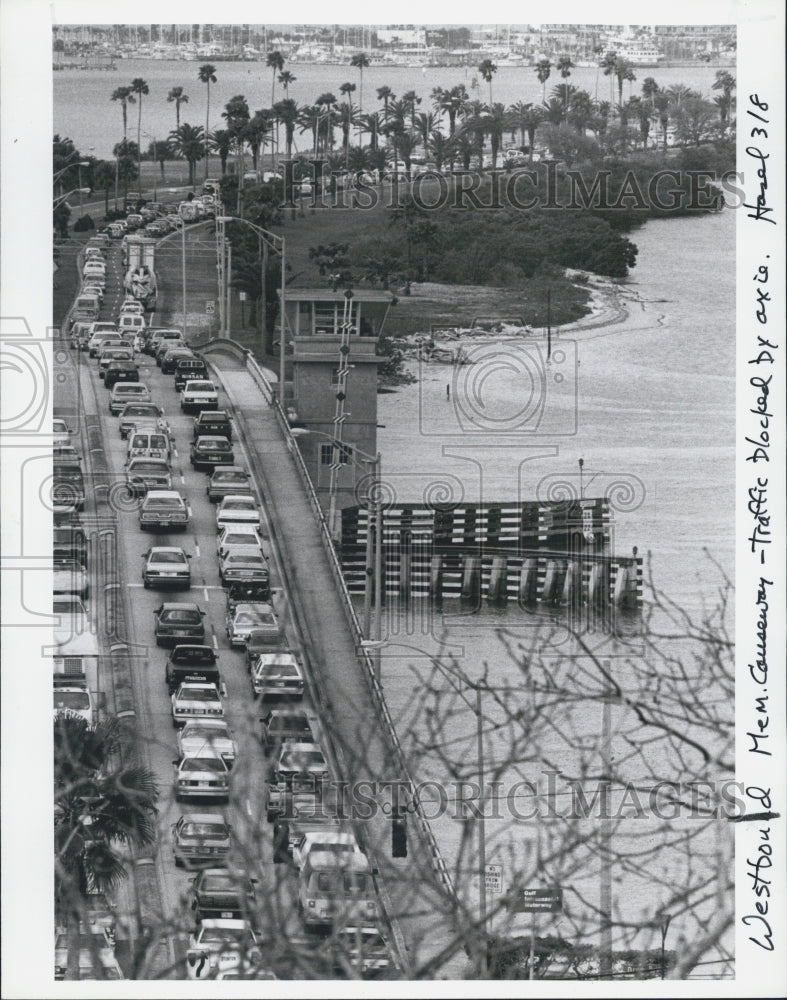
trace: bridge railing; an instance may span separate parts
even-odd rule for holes
[[[419,832],[431,859],[432,866],[445,891],[455,897],[453,882],[421,804],[414,792],[416,785],[412,777],[371,658],[362,644],[365,638],[347,587],[333,540],[307,468],[275,391],[264,372],[250,352],[246,352],[246,367],[265,399],[274,412],[320,529],[322,543],[347,620],[355,641],[357,655],[362,665],[379,721],[383,727],[396,758],[399,769],[409,788]]]

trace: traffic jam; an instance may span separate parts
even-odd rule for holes
[[[206,363],[177,330],[156,325],[155,241],[127,233],[120,243],[103,234],[89,238],[81,261],[82,285],[64,327],[83,393],[94,394],[110,474],[123,485],[122,502],[116,504],[118,563],[122,570],[139,722],[159,791],[158,879],[171,957],[169,978],[230,979],[300,978],[311,968],[313,978],[391,976],[398,973],[375,883],[376,871],[335,802],[336,761],[310,694],[308,671],[280,580],[268,517],[236,419]],[[53,672],[55,714],[76,714],[93,726],[111,710],[111,656],[95,627],[101,570],[89,539],[92,490],[86,488],[90,466],[86,436],[61,413],[54,420],[54,611],[59,616]],[[81,934],[100,936],[103,976],[125,977],[114,955],[115,931],[92,919]],[[99,915],[121,914],[121,902],[102,898]],[[56,978],[64,978],[63,957],[56,959]],[[146,931],[128,925],[128,937]],[[296,963],[294,953],[311,956]]]

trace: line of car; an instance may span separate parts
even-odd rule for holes
[[[136,378],[111,385],[109,409],[126,444],[126,484],[129,497],[139,497],[139,527],[144,530],[187,528],[192,517],[188,498],[172,488],[171,462],[176,445],[162,405],[153,401],[150,388],[137,380],[139,353],[154,357],[163,374],[172,374],[182,413],[195,412],[188,455],[193,469],[207,472],[206,495],[216,504],[217,552],[220,580],[226,591],[225,625],[229,646],[244,649],[252,694],[267,710],[261,721],[260,737],[271,764],[263,786],[264,809],[274,828],[275,860],[294,860],[298,871],[298,904],[306,927],[335,930],[331,938],[342,960],[336,964],[374,974],[389,967],[389,945],[381,929],[372,871],[351,830],[322,812],[321,796],[329,765],[314,732],[319,723],[300,703],[307,685],[298,655],[290,647],[272,604],[262,520],[251,477],[237,460],[231,415],[218,408],[218,393],[202,360],[184,343],[180,331],[146,327],[143,311],[125,299],[116,323],[98,320],[71,328],[72,345],[96,360],[105,385],[112,364],[131,364],[137,367]],[[157,644],[171,647],[164,670],[179,753],[173,764],[175,799],[202,804],[201,810],[182,814],[171,827],[174,860],[197,872],[191,891],[196,926],[189,940],[186,965],[188,978],[264,978],[257,929],[252,926],[254,883],[233,861],[233,831],[222,812],[207,812],[206,805],[229,802],[238,747],[225,715],[217,649],[206,642],[204,613],[197,603],[166,601],[155,611],[154,632]],[[151,545],[143,555],[141,584],[148,589],[192,588],[192,556],[178,545]],[[139,317],[133,337],[119,328],[125,315]]]

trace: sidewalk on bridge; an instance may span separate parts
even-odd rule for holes
[[[304,644],[316,688],[315,699],[338,754],[343,775],[355,782],[393,781],[400,778],[394,756],[376,720],[374,705],[322,542],[321,530],[301,482],[295,462],[274,411],[270,409],[249,373],[231,359],[218,356],[210,360],[227,394],[262,489],[264,503],[302,629]],[[381,876],[390,916],[398,923],[407,946],[407,956],[412,970],[443,952],[454,938],[452,904],[434,876],[430,857],[410,819],[408,859],[391,859],[391,821],[379,808],[363,827]],[[460,978],[468,963],[462,947],[437,970],[438,977]]]

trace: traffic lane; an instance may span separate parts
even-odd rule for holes
[[[141,533],[133,511],[120,512],[124,522],[121,536],[124,541],[136,641],[147,649],[138,649],[137,669],[142,675],[145,705],[143,709],[150,729],[151,764],[162,791],[160,837],[167,917],[190,919],[184,904],[191,876],[175,867],[170,855],[170,827],[183,812],[201,810],[200,804],[175,803],[172,792],[173,770],[172,761],[176,755],[176,734],[171,723],[170,703],[163,676],[167,650],[158,650],[150,639],[153,626],[153,612],[168,595],[142,589],[141,555],[151,543],[181,545],[197,557],[192,559],[194,579],[191,591],[173,595],[173,599],[196,600],[206,612],[206,631],[217,646],[222,677],[226,686],[225,711],[239,744],[239,758],[233,776],[233,802],[227,807],[208,805],[206,811],[221,811],[238,831],[238,840],[248,845],[244,860],[251,871],[267,870],[276,928],[296,930],[295,903],[298,882],[286,867],[272,865],[271,832],[262,812],[262,794],[266,762],[259,740],[260,706],[253,700],[244,654],[230,649],[224,630],[225,592],[220,588],[216,553],[215,506],[209,502],[205,491],[207,476],[184,463],[183,444],[179,444],[172,471],[185,480],[183,492],[193,511],[188,533]],[[173,388],[168,399],[168,376],[163,376],[152,361],[144,364],[146,383],[150,385],[152,398],[166,408],[177,442],[182,442],[190,431],[192,418],[167,405],[176,398]],[[115,417],[106,416],[110,464],[119,472],[125,460],[126,444],[120,438]]]

